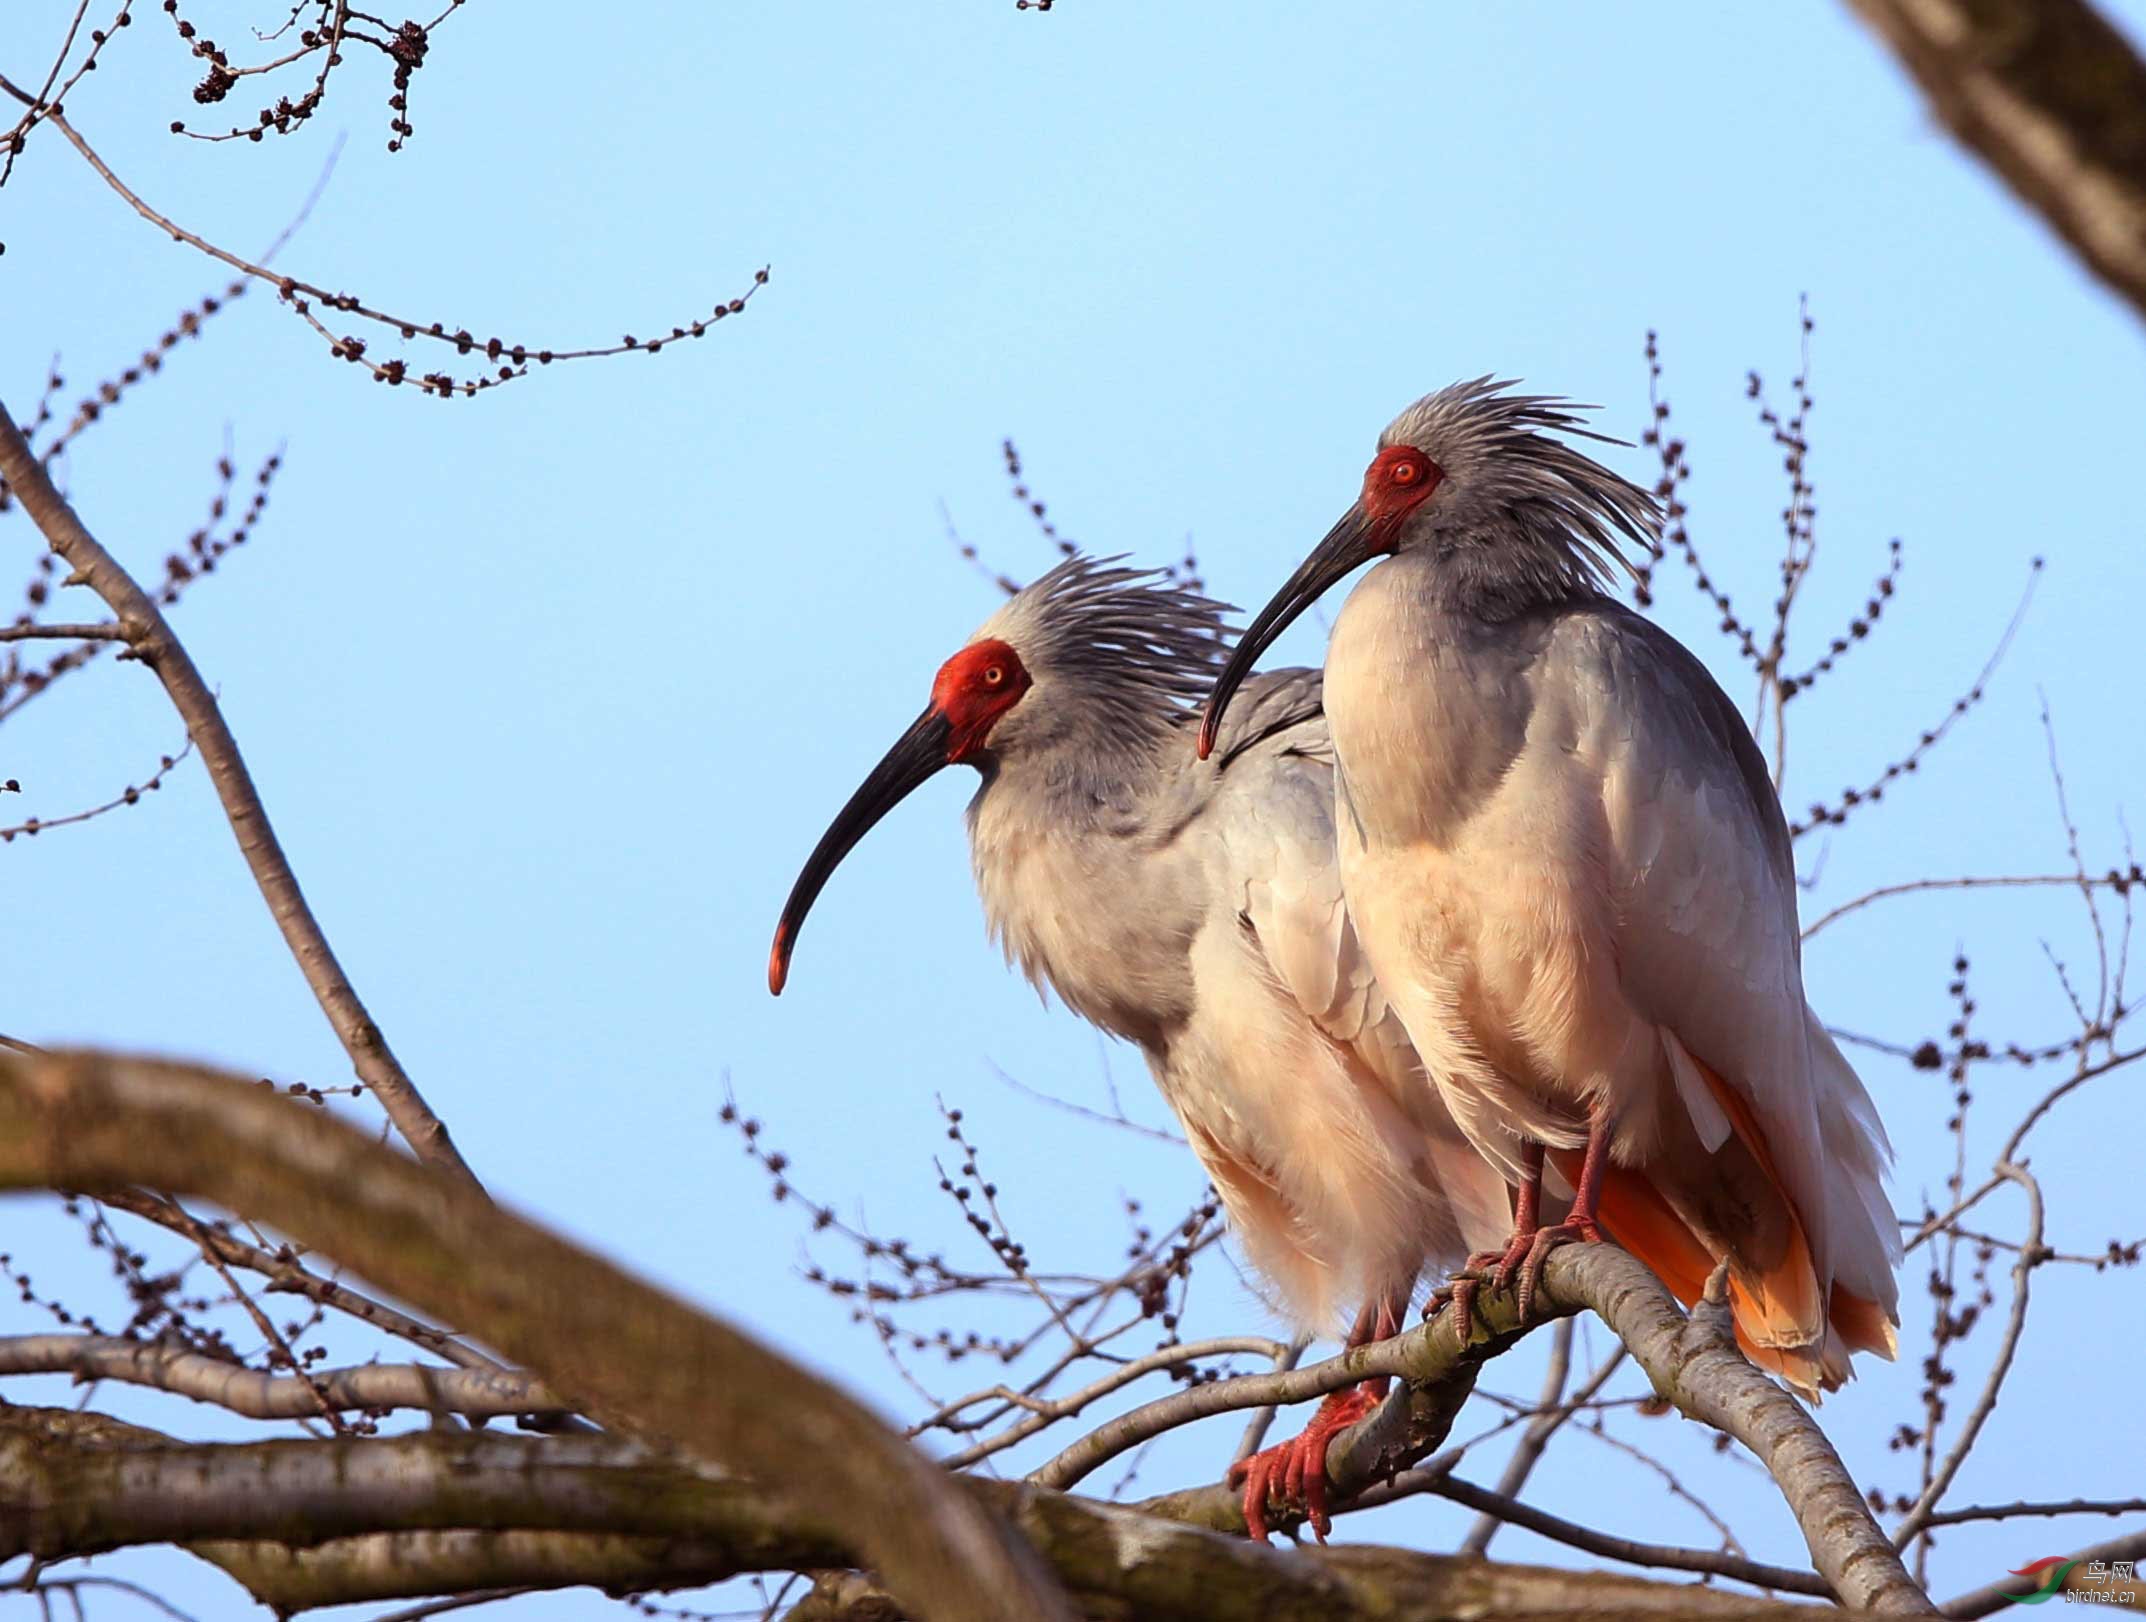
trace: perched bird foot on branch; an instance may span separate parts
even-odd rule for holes
[[[1588,1217],[1575,1216],[1570,1220],[1538,1229],[1527,1242],[1523,1254],[1516,1259],[1510,1255],[1500,1266],[1495,1277],[1498,1287],[1505,1288],[1516,1274],[1518,1278],[1517,1303],[1520,1321],[1524,1326],[1530,1322],[1543,1268],[1551,1251],[1559,1244],[1570,1242],[1603,1243],[1605,1236],[1595,1220]]]
[[[1502,1258],[1502,1252],[1487,1252],[1471,1257],[1464,1268],[1455,1272],[1447,1282],[1434,1290],[1424,1305],[1423,1318],[1427,1323],[1449,1307],[1456,1316],[1457,1343],[1464,1348],[1472,1338],[1474,1327],[1474,1305],[1481,1288],[1489,1276],[1484,1256],[1493,1264]]]
[[[1483,1286],[1505,1291],[1518,1279],[1517,1303],[1521,1325],[1530,1323],[1542,1272],[1550,1252],[1559,1244],[1569,1242],[1601,1243],[1607,1237],[1595,1219],[1575,1215],[1562,1223],[1517,1230],[1504,1249],[1475,1253],[1426,1303],[1424,1316],[1427,1321],[1450,1305],[1457,1315],[1456,1330],[1459,1343],[1465,1347],[1474,1332],[1474,1304]]]
[[[1243,1511],[1249,1537],[1261,1542],[1269,1540],[1268,1508],[1289,1508],[1302,1503],[1305,1518],[1320,1542],[1325,1542],[1332,1525],[1327,1509],[1327,1448],[1334,1437],[1374,1411],[1384,1397],[1388,1382],[1382,1377],[1327,1396],[1302,1434],[1290,1441],[1263,1450],[1233,1464],[1227,1478],[1229,1485],[1244,1485]]]

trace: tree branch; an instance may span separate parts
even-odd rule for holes
[[[1931,1515],[1975,1446],[1985,1422],[1993,1411],[2027,1325],[2031,1274],[2043,1254],[2044,1206],[2039,1184],[2024,1166],[2006,1159],[1997,1163],[1997,1176],[2018,1183],[2029,1201],[2027,1229],[2012,1267],[2013,1296],[2004,1332],[1979,1395],[1956,1440],[1934,1472],[1928,1486],[1895,1529],[1892,1542],[1903,1549],[1927,1526]]]
[[[842,1544],[933,1622],[979,1622],[1015,1613],[1055,1622],[1071,1613],[1031,1552],[923,1458],[855,1402],[733,1328],[623,1273],[526,1220],[496,1209],[469,1185],[438,1176],[324,1112],[295,1105],[251,1081],[179,1064],[90,1053],[26,1056],[0,1055],[0,1188],[66,1188],[93,1193],[140,1184],[207,1197],[338,1259],[418,1309],[462,1328],[541,1377],[574,1408],[647,1441],[668,1441],[711,1463],[750,1477],[773,1499],[808,1515],[812,1504],[839,1506]]]
[[[1961,143],[1979,155],[2073,250],[2100,279],[2146,316],[2146,66],[2123,36],[2085,0],[1850,0],[1854,8],[1885,41],[1931,99],[1934,109]]]
[[[1557,1324],[1537,1406],[1539,1413],[1528,1425],[1512,1451],[1495,1491],[1507,1499],[1516,1498],[1552,1435],[1571,1411],[1559,1408],[1569,1378],[1575,1322],[1568,1317]],[[1460,1553],[1484,1555],[1504,1520],[1502,1516],[1483,1511],[1460,1544]],[[1622,1357],[1612,1357],[1589,1384],[1580,1400],[1591,1397]]]
[[[1358,1502],[1366,1506],[1422,1493],[1439,1496],[1473,1509],[1497,1524],[1511,1524],[1590,1554],[1644,1566],[1722,1576],[1772,1590],[1830,1598],[1832,1591],[1816,1573],[1768,1565],[1722,1549],[1697,1549],[1645,1542],[1603,1532],[1554,1516],[1503,1492],[1484,1489],[1450,1474],[1450,1466],[1430,1465],[1401,1474],[1388,1483],[1373,1486]]]
[[[130,637],[124,626],[110,622],[77,624],[51,623],[20,624],[0,627],[0,642],[44,639],[79,641],[129,641]]]
[[[436,1432],[386,1439],[188,1445],[72,1410],[0,1410],[0,1490],[12,1509],[0,1558],[34,1550],[70,1556],[138,1542],[176,1541],[227,1571],[261,1602],[283,1611],[477,1589],[596,1585],[615,1590],[706,1583],[743,1572],[844,1566],[849,1558],[837,1513],[784,1511],[753,1485],[709,1474],[618,1437],[531,1438]],[[1654,1615],[1789,1618],[1803,1613],[1730,1595],[1596,1573],[1546,1571],[1373,1547],[1291,1554],[1141,1516],[1124,1508],[976,1478],[952,1478],[968,1498],[1012,1519],[1091,1615],[1224,1622],[1231,1617],[1363,1619],[1420,1614]],[[1815,1578],[1753,1566],[1756,1577]]]
[[[441,1330],[333,1280],[317,1275],[299,1264],[286,1247],[274,1252],[234,1237],[220,1225],[197,1219],[174,1200],[137,1190],[123,1190],[107,1194],[102,1203],[189,1237],[207,1256],[257,1272],[269,1281],[269,1289],[298,1295],[429,1351],[462,1368],[505,1372],[505,1364]],[[0,1043],[24,1052],[43,1052],[37,1048],[8,1043],[0,1037]]]
[[[0,482],[19,500],[54,552],[72,567],[71,581],[89,586],[115,614],[136,657],[157,674],[203,760],[235,837],[276,924],[355,1068],[419,1158],[475,1188],[479,1186],[441,1121],[426,1104],[352,986],[302,893],[214,694],[154,600],[93,536],[51,480],[5,406],[0,401]]]
[[[1688,1319],[1647,1267],[1614,1246],[1573,1244],[1551,1252],[1536,1299],[1538,1314],[1553,1317],[1589,1308],[1617,1335],[1663,1397],[1685,1415],[1721,1430],[1748,1448],[1781,1489],[1810,1549],[1815,1568],[1849,1609],[1899,1615],[1935,1614],[1872,1516],[1860,1490],[1810,1413],[1786,1390],[1746,1361],[1735,1344],[1722,1273]],[[1502,1350],[1521,1334],[1512,1293],[1484,1291],[1476,1300],[1474,1340],[1458,1345],[1451,1313],[1443,1313],[1405,1334],[1287,1376],[1256,1376],[1179,1394],[1121,1417],[1149,1416],[1137,1429],[1143,1433],[1169,1404],[1221,1408],[1230,1386],[1250,1386],[1257,1401],[1274,1400],[1265,1388],[1295,1378],[1328,1390],[1373,1373],[1397,1373],[1408,1383],[1377,1412],[1334,1440],[1327,1459],[1337,1504],[1430,1449],[1412,1453],[1410,1443],[1428,1430],[1417,1421],[1406,1438],[1395,1431],[1395,1409],[1428,1394]],[[1220,1484],[1147,1501],[1140,1508],[1222,1530],[1243,1529],[1239,1495]]]
[[[97,1335],[53,1332],[0,1338],[0,1376],[65,1373],[81,1381],[113,1380],[160,1389],[260,1420],[317,1418],[324,1400],[338,1411],[407,1409],[487,1418],[566,1413],[564,1402],[532,1377],[505,1369],[451,1369],[417,1365],[372,1364],[313,1373],[308,1380],[272,1374],[179,1347]]]

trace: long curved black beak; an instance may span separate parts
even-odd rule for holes
[[[1214,683],[1204,713],[1197,743],[1198,757],[1204,760],[1210,755],[1228,702],[1266,648],[1331,586],[1385,549],[1368,517],[1358,505],[1344,515],[1246,629]]]
[[[947,752],[952,730],[951,721],[936,709],[927,709],[888,751],[833,820],[798,875],[777,925],[767,968],[770,993],[780,996],[786,982],[790,958],[801,923],[834,870],[870,829],[909,794],[948,764]]]

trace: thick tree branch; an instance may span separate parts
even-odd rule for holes
[[[253,1082],[183,1065],[86,1053],[26,1056],[0,1055],[0,1188],[101,1191],[141,1184],[210,1198],[338,1259],[420,1310],[460,1327],[546,1380],[572,1407],[650,1442],[672,1442],[707,1462],[745,1475],[800,1516],[816,1505],[839,1507],[842,1542],[924,1617],[977,1622],[1013,1613],[1055,1621],[1070,1612],[1031,1552],[921,1456],[856,1403],[743,1334],[487,1202],[475,1188],[440,1177],[321,1111],[296,1105]]]
[[[1935,111],[1961,142],[1980,156],[2066,242],[2094,273],[2146,316],[2146,66],[2124,37],[2085,0],[1851,0],[1854,8],[1887,43],[1931,99]]]
[[[1280,1551],[1214,1533],[1168,1527],[1117,1506],[1039,1492],[1018,1522],[1033,1542],[1054,1552],[1063,1578],[1092,1617],[1162,1622],[1392,1622],[1396,1619],[1502,1618],[1514,1622],[1589,1622],[1618,1617],[1747,1619],[1751,1622],[1812,1622],[1812,1607],[1599,1572],[1573,1572],[1365,1545]],[[827,1581],[788,1615],[791,1622],[890,1622],[884,1596],[858,1578]]]
[[[69,1410],[17,1409],[0,1413],[0,1500],[10,1504],[0,1558],[33,1551],[56,1557],[141,1542],[176,1541],[227,1571],[262,1603],[284,1610],[491,1588],[544,1588],[587,1584],[618,1590],[710,1582],[742,1572],[846,1566],[849,1557],[834,1516],[781,1510],[760,1491],[614,1437],[533,1438],[434,1432],[388,1439],[189,1445]],[[1737,1596],[1587,1572],[1552,1572],[1374,1547],[1294,1554],[1152,1519],[1119,1507],[988,1480],[958,1477],[958,1490],[1016,1524],[1090,1615],[1226,1622],[1232,1617],[1366,1619],[1399,1615],[1517,1614],[1793,1617],[1800,1613]]]
[[[74,571],[69,580],[89,586],[114,613],[134,654],[158,676],[204,762],[238,845],[284,939],[353,1064],[418,1158],[476,1187],[476,1180],[452,1143],[446,1127],[424,1102],[344,972],[302,892],[214,694],[155,601],[94,537],[53,483],[7,409],[0,401],[0,482],[20,502],[49,545]]]
[[[70,1410],[0,1408],[0,1498],[9,1508],[0,1526],[0,1561],[27,1555],[78,1557],[130,1545],[221,1540],[307,1545],[376,1533],[465,1529],[593,1532],[632,1537],[709,1539],[732,1551],[738,1569],[847,1563],[848,1553],[834,1505],[807,1516],[771,1511],[764,1490],[743,1481],[710,1476],[622,1437],[580,1435],[540,1438],[466,1431],[429,1431],[388,1438],[285,1438],[237,1445],[169,1442],[131,1427],[85,1436],[70,1427]]]

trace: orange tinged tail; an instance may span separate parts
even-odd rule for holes
[[[1701,1234],[1644,1169],[1611,1164],[1604,1168],[1597,1219],[1611,1238],[1648,1265],[1686,1307],[1697,1302],[1714,1267],[1725,1256],[1731,1261],[1729,1296],[1738,1343],[1754,1364],[1777,1374],[1808,1397],[1838,1387],[1849,1375],[1849,1353],[1864,1349],[1892,1358],[1896,1343],[1891,1322],[1878,1304],[1818,1276],[1802,1219],[1747,1102],[1702,1063],[1699,1069],[1745,1155],[1715,1157],[1725,1177],[1738,1161],[1763,1187],[1742,1191],[1771,1199],[1779,1219],[1751,1225],[1753,1236],[1770,1227],[1767,1255],[1748,1254],[1734,1233]],[[1551,1158],[1568,1183],[1577,1186],[1581,1156],[1576,1150],[1551,1150]]]

